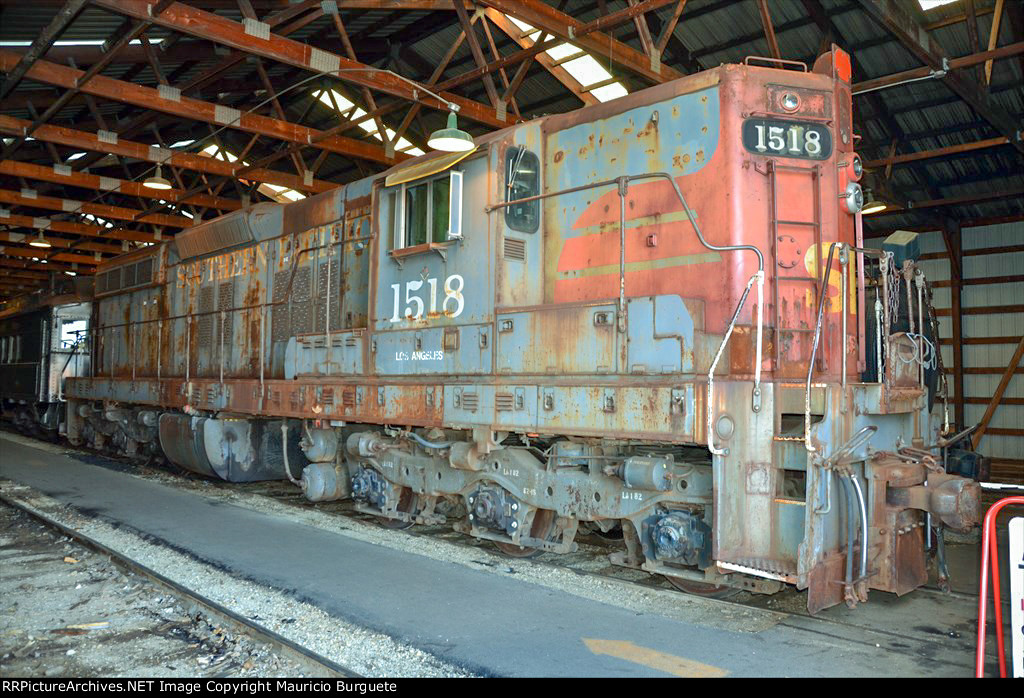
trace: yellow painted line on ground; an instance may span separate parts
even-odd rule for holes
[[[683,678],[717,678],[726,676],[729,672],[714,666],[637,645],[631,642],[586,638],[582,638],[587,647],[592,653],[614,657]]]

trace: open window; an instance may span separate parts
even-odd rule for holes
[[[506,151],[505,162],[506,202],[537,196],[540,192],[540,167],[539,158],[532,152],[523,147],[509,147]],[[538,230],[540,219],[540,200],[514,204],[505,208],[505,222],[508,227],[519,232],[534,233]]]
[[[61,323],[61,349],[69,349],[74,347],[78,342],[87,329],[87,321],[83,319],[78,320],[66,320]]]
[[[408,182],[388,193],[386,203],[393,228],[393,249],[398,250],[426,246],[462,238],[462,204],[463,172],[450,170],[439,176]]]

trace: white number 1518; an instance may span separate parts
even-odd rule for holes
[[[429,315],[436,316],[438,312],[437,305],[437,278],[429,278],[425,280],[414,280],[405,283],[405,304],[404,313],[400,316],[400,299],[401,284],[391,284],[394,293],[393,302],[393,314],[389,321],[396,323],[404,319],[417,320],[422,318],[426,310],[424,300],[415,294],[423,287],[425,283],[429,286]],[[464,280],[461,275],[453,274],[444,281],[444,289],[445,296],[441,305],[441,312],[448,317],[458,317],[464,311],[464,299],[463,294]]]

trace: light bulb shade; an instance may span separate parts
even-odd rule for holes
[[[865,189],[865,201],[861,211],[862,215],[867,215],[880,212],[888,208],[888,204],[882,200],[876,199],[870,189]]]
[[[457,120],[455,112],[450,112],[448,118],[446,128],[438,130],[432,133],[428,141],[428,146],[436,150],[447,152],[462,152],[471,150],[475,147],[471,135],[457,127]]]
[[[148,188],[162,190],[168,190],[172,188],[171,183],[166,179],[160,176],[153,176],[148,178],[144,181],[143,185]]]
[[[51,244],[46,241],[42,233],[40,232],[39,236],[29,242],[30,246],[41,248],[50,248]]]
[[[144,181],[143,186],[154,189],[161,190],[167,190],[172,188],[171,183],[166,179],[162,177],[162,169],[158,163],[155,175],[148,178]]]

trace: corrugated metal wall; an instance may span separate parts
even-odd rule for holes
[[[964,284],[961,291],[964,376],[965,424],[976,424],[981,420],[1024,331],[1024,312],[987,312],[995,306],[1021,305],[1024,301],[1024,282]],[[1004,251],[1008,246],[1020,247],[1024,240],[1024,222],[1009,223],[962,229],[964,281],[1024,274],[1024,251]],[[933,301],[939,315],[943,363],[947,371],[951,394],[954,390],[953,369],[954,365],[951,274],[948,255],[941,231],[921,233],[919,239],[922,255],[922,266],[933,289]],[[979,450],[993,459],[993,481],[1024,483],[1024,434],[986,433],[979,444]],[[1024,374],[1014,373],[989,424],[990,430],[1024,432]],[[980,340],[986,338],[1006,338],[995,343],[969,343],[965,340]],[[867,241],[868,246],[880,246],[881,238]],[[991,248],[991,253],[980,252]]]

